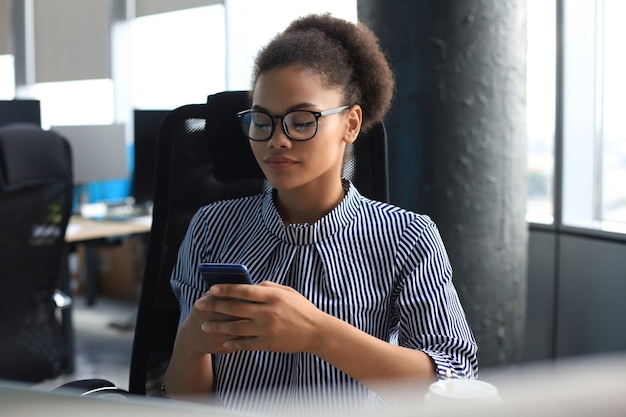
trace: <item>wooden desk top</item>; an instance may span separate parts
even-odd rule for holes
[[[150,232],[152,220],[150,216],[145,216],[133,218],[128,220],[112,221],[87,219],[79,216],[72,216],[66,231],[66,242],[73,243],[112,237],[146,233]]]

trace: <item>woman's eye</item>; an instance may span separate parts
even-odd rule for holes
[[[314,122],[312,121],[307,121],[305,122],[296,122],[292,123],[292,128],[296,130],[302,131],[303,130],[307,130],[314,126]]]
[[[263,123],[253,122],[253,126],[255,129],[266,130],[270,130],[271,128],[271,124]]]

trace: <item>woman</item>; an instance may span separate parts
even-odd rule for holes
[[[358,403],[372,396],[372,389],[380,381],[409,378],[429,382],[439,377],[473,378],[477,371],[476,344],[453,286],[451,267],[436,227],[428,217],[365,198],[341,175],[346,147],[356,140],[358,134],[382,119],[389,108],[394,86],[393,75],[375,36],[368,28],[326,15],[312,15],[296,20],[259,53],[253,74],[252,109],[238,114],[255,156],[273,190],[257,196],[215,203],[200,209],[189,226],[171,282],[181,305],[181,321],[165,382],[169,396],[211,393],[218,402],[240,410],[257,410],[260,398],[284,404],[314,402],[338,393]],[[256,285],[214,285],[208,292],[197,270],[200,262],[245,263]]]

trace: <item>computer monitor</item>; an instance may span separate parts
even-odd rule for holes
[[[53,126],[49,129],[57,132],[68,140],[72,151],[74,183],[78,185],[84,185],[93,182],[128,178],[129,174],[127,163],[127,149],[125,137],[125,126],[121,124],[112,124],[110,125]]]
[[[134,112],[134,170],[132,178],[132,194],[136,204],[151,204],[154,199],[154,193],[156,162],[157,140],[161,124],[170,110],[144,110],[136,109]]]
[[[0,100],[0,126],[16,122],[31,123],[41,127],[40,101],[36,100]]]

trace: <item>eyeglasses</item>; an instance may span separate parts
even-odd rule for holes
[[[342,106],[320,112],[305,110],[295,110],[288,112],[281,116],[274,116],[264,111],[258,110],[247,110],[237,113],[237,116],[240,121],[243,131],[250,140],[255,141],[268,141],[272,136],[276,127],[275,119],[280,119],[283,131],[288,138],[295,141],[306,141],[311,139],[316,135],[318,127],[318,119],[321,117],[339,113],[349,108],[349,105]]]

